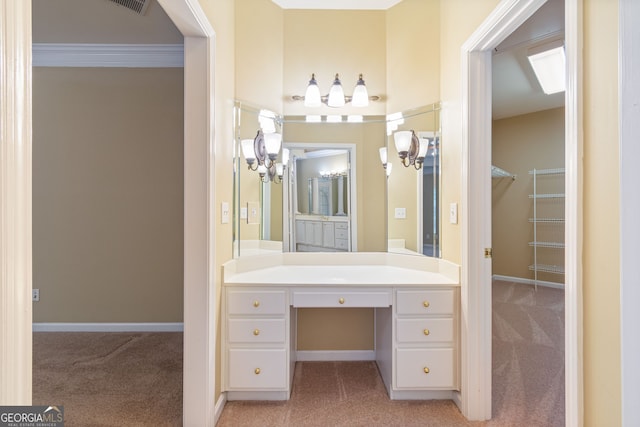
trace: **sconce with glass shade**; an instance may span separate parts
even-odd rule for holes
[[[382,165],[386,172],[386,176],[389,177],[391,173],[393,164],[392,163],[388,163],[388,152],[387,147],[381,147],[379,150],[379,154]]]
[[[319,87],[313,72],[304,96],[294,95],[292,99],[298,101],[304,101],[305,107],[319,107],[323,104],[333,108],[338,108],[343,106],[347,103],[351,103],[355,107],[365,107],[369,105],[369,101],[376,101],[381,98],[378,96],[369,96],[362,74],[360,73],[352,96],[345,95],[339,76],[340,75],[336,73],[328,95],[321,95]]]
[[[420,170],[424,161],[424,158],[427,153],[429,146],[429,141],[425,139],[419,139],[413,130],[408,131],[398,131],[393,134],[396,149],[401,160],[402,165],[406,167],[414,166],[416,170]]]
[[[262,182],[270,182],[280,183],[284,174],[284,170],[288,162],[289,152],[286,148],[282,150],[282,162],[276,162],[279,154],[282,141],[282,134],[274,132],[270,133],[264,133],[259,129],[254,139],[245,139],[241,140],[241,148],[249,169],[253,171],[257,171]]]

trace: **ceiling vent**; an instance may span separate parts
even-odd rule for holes
[[[137,14],[144,15],[148,7],[151,0],[108,0],[117,4],[125,7],[137,13]]]

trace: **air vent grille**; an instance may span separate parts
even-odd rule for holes
[[[141,15],[145,13],[151,0],[108,0],[117,4],[125,7]]]

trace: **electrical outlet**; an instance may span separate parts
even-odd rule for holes
[[[395,213],[394,215],[395,219],[406,219],[406,208],[395,208]]]
[[[32,301],[34,302],[38,302],[40,299],[39,289],[32,289]]]

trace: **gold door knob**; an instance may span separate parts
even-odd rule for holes
[[[344,304],[345,303],[345,299],[343,298],[339,298],[339,302],[340,304]]]
[[[428,367],[424,367],[423,370],[425,374],[429,374],[430,371]]]
[[[260,330],[259,329],[255,329],[253,332],[254,336],[258,336],[260,334]]]
[[[261,373],[261,369],[259,368],[255,368],[254,372],[257,376],[258,375]]]
[[[257,300],[253,302],[253,306],[256,308],[260,306],[260,302]]]
[[[425,308],[429,307],[430,304],[429,301],[425,301],[424,300],[423,305]]]
[[[426,327],[423,331],[424,335],[426,336],[430,334],[430,333],[429,329],[426,329]]]

